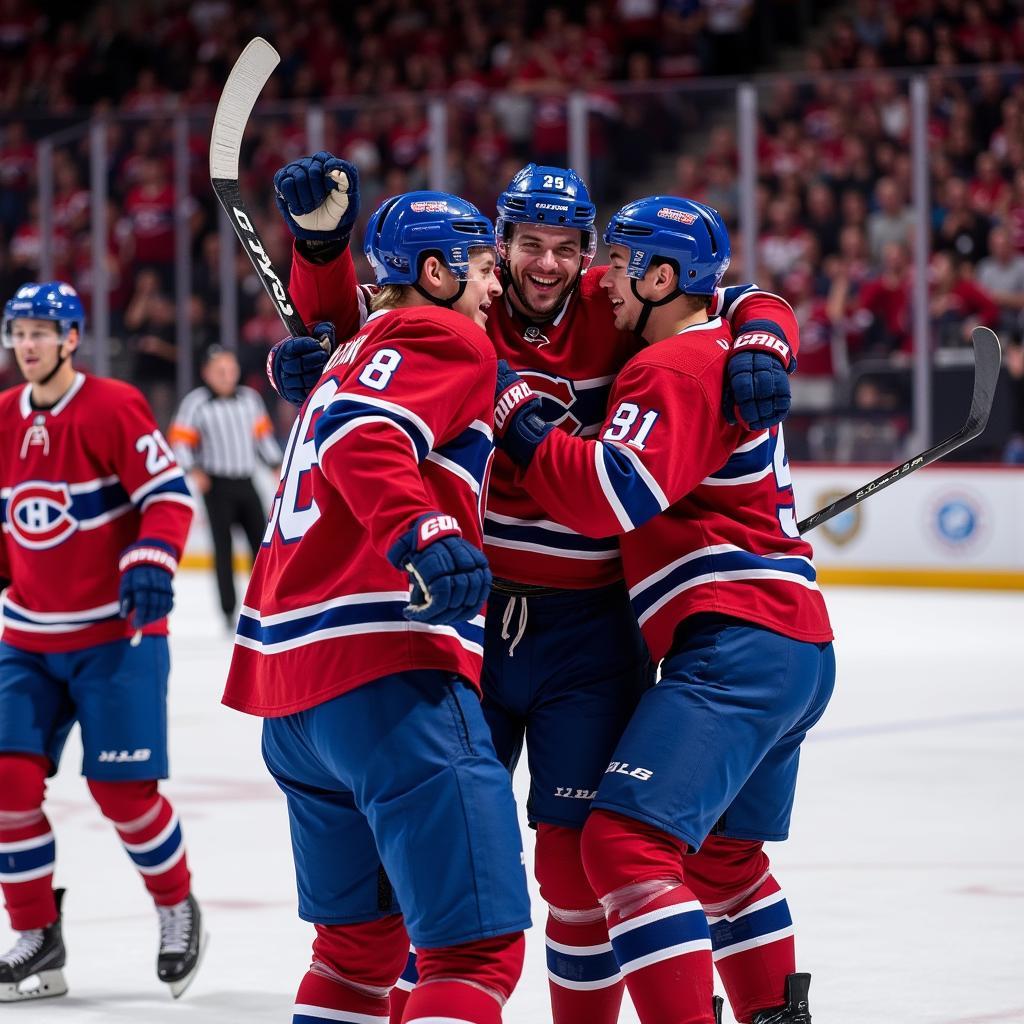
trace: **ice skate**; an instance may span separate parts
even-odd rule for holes
[[[58,919],[48,927],[21,932],[13,948],[0,957],[0,1002],[15,1002],[54,997],[66,994],[67,988],[63,973],[66,957],[61,928],[61,904],[65,890],[59,889],[55,891]]]
[[[757,1012],[752,1019],[752,1024],[811,1024],[811,1017],[809,1009],[808,994],[811,975],[807,973],[797,973],[787,976],[785,984],[786,1005]]]
[[[184,901],[173,906],[157,906],[160,931],[160,946],[157,962],[157,973],[160,980],[168,985],[174,998],[179,998],[192,982],[198,969],[209,938],[202,930],[202,918],[198,903],[191,893]]]

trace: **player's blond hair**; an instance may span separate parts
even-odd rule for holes
[[[385,309],[395,308],[404,304],[410,289],[409,285],[388,284],[383,286],[376,292],[371,295],[369,305],[370,311],[375,312]]]

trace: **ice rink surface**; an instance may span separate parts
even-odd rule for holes
[[[799,969],[812,971],[811,1003],[815,1024],[976,1024],[1024,1022],[1024,595],[832,588],[827,594],[837,634],[838,682],[831,708],[806,745],[791,841],[768,848],[796,920]],[[262,766],[258,722],[218,704],[231,647],[214,601],[214,582],[204,573],[181,574],[172,640],[171,721],[172,780],[165,788],[181,813],[198,895],[213,938],[202,971],[184,999],[174,1003],[154,975],[157,918],[111,827],[100,818],[79,776],[80,748],[73,738],[46,805],[57,836],[57,884],[66,886],[65,925],[70,995],[60,1000],[0,1008],[0,1020],[53,1024],[290,1022],[291,997],[308,961],[311,928],[297,919],[284,801]],[[548,1017],[543,944],[543,907],[536,902],[524,976],[505,1012],[505,1024],[542,1024]],[[0,928],[0,948],[11,945],[5,919]],[[525,794],[525,773],[516,775],[516,794]],[[638,1020],[627,1004],[620,1021]],[[423,856],[441,858],[444,850],[426,850]]]

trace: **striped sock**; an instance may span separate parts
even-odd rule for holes
[[[293,1009],[292,1024],[323,1024],[328,1021],[334,1024],[388,1024],[388,1003],[386,997],[372,995],[331,979],[311,968],[300,984]]]
[[[181,827],[176,813],[167,799],[157,793],[151,807],[139,817],[129,822],[113,822],[126,851],[138,870],[146,887],[158,905],[170,906],[180,902],[186,898],[190,890],[190,877]]]
[[[45,814],[39,809],[24,811],[5,811],[0,814],[0,883],[13,930],[26,931],[47,926],[58,919],[52,884],[55,861],[55,839]]]
[[[712,1024],[713,971],[708,923],[701,905],[686,885],[680,884],[625,915],[615,909],[609,912],[609,933],[616,958],[642,1024]]]
[[[749,1021],[756,1011],[782,1005],[785,1001],[785,978],[796,970],[792,919],[784,893],[770,874],[756,889],[729,906],[706,905],[710,928],[714,961],[727,992],[734,1013],[738,1021]]]
[[[469,982],[439,980],[417,985],[409,997],[402,1024],[501,1024],[501,1006],[495,997]]]
[[[603,913],[598,907],[599,920],[580,920],[587,912],[573,912],[573,920],[565,920],[565,912],[555,913],[549,911],[546,929],[546,947],[550,997],[554,1024],[613,1024],[617,1021],[624,987],[624,982],[614,955]]]
[[[403,1014],[411,992],[418,981],[417,960],[415,949],[410,946],[407,962],[398,980],[390,993],[390,1024],[401,1024]]]

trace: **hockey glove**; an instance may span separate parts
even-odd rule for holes
[[[532,391],[527,383],[503,360],[499,360],[495,394],[495,443],[518,465],[524,468],[528,466],[536,449],[553,428],[552,424],[546,422],[541,415],[541,402]]]
[[[276,202],[292,234],[305,241],[347,243],[359,209],[359,194],[358,173],[354,165],[322,150],[310,157],[289,163],[277,171],[274,180]]]
[[[173,607],[173,575],[177,568],[177,560],[171,547],[159,541],[141,539],[122,552],[119,562],[121,576],[119,594],[119,613],[122,618],[130,618],[134,612],[132,623],[136,630],[166,617]]]
[[[470,620],[481,610],[490,590],[492,578],[486,559],[479,549],[462,538],[458,523],[453,517],[439,513],[431,513],[417,519],[410,530],[394,543],[388,553],[389,561],[397,568],[408,572],[411,584],[410,602],[403,611],[404,617],[412,621],[438,625]]]
[[[789,413],[791,402],[789,375],[796,370],[796,360],[777,325],[769,321],[750,321],[738,330],[727,367],[723,393],[723,413],[727,423],[738,424],[750,430],[764,430],[781,423]]]
[[[322,322],[314,326],[312,336],[286,338],[274,345],[267,357],[266,372],[271,384],[280,396],[292,404],[301,406],[322,375],[330,355],[336,347],[335,330],[330,322]]]

